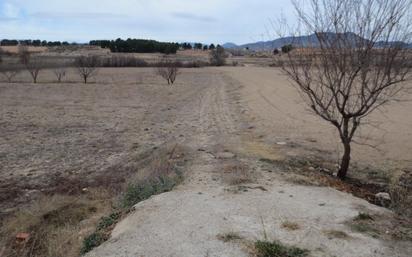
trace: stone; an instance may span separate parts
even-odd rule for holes
[[[18,233],[16,236],[16,240],[19,242],[24,242],[28,240],[30,236],[30,234],[29,233],[21,232],[22,233]]]
[[[236,157],[236,155],[230,152],[220,152],[222,153],[218,153],[216,156],[216,158],[221,159],[231,159]]]
[[[391,202],[391,198],[389,194],[389,193],[384,192],[380,192],[375,195],[376,200],[381,204],[381,206],[387,207],[389,206]]]
[[[383,192],[379,192],[381,193],[378,193],[374,196],[378,199],[379,199],[391,201],[391,197],[390,197],[389,193]]]

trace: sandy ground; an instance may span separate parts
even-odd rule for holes
[[[245,68],[226,68],[227,72],[242,85],[242,102],[248,109],[249,113],[260,133],[265,136],[265,141],[280,142],[286,142],[303,146],[311,151],[315,148],[322,151],[334,151],[339,150],[340,146],[335,129],[328,123],[312,114],[296,89],[279,70],[271,68],[262,68],[249,67]],[[381,165],[387,162],[395,162],[411,166],[412,156],[412,117],[409,113],[412,109],[412,96],[401,96],[404,102],[394,102],[378,110],[364,121],[364,127],[360,128],[359,135],[355,140],[360,143],[354,145],[353,159],[357,162]]]
[[[42,74],[40,80],[46,82],[37,85],[26,83],[0,84],[1,123],[0,154],[0,189],[7,190],[9,185],[24,190],[13,197],[24,202],[27,193],[52,184],[53,175],[80,177],[84,180],[92,179],[95,174],[123,172],[113,168],[137,150],[142,151],[171,142],[187,146],[194,154],[185,182],[174,191],[154,197],[137,205],[132,213],[116,227],[110,240],[87,256],[144,256],[148,257],[173,256],[185,257],[200,256],[248,256],[248,243],[262,238],[265,231],[269,240],[276,240],[310,249],[313,256],[409,256],[412,245],[406,242],[402,247],[391,241],[387,242],[351,231],[344,223],[353,218],[361,211],[391,215],[389,211],[333,189],[293,185],[283,180],[276,171],[269,173],[262,168],[259,158],[279,160],[291,155],[300,155],[317,150],[319,154],[336,149],[332,130],[325,124],[308,114],[293,89],[275,70],[263,68],[204,68],[183,70],[175,85],[171,87],[154,75],[152,69],[101,69],[93,84],[68,83],[54,84],[51,71]],[[404,116],[394,116],[390,122],[383,123],[388,128],[399,132],[382,145],[387,152],[381,156],[367,149],[356,149],[356,159],[365,163],[371,160],[410,161],[411,134],[408,128],[412,121],[405,118],[410,106],[397,106]],[[235,161],[245,163],[256,180],[241,191],[224,181],[224,167]],[[243,238],[241,242],[223,243],[216,236],[229,232],[239,233]],[[350,235],[348,239],[329,239],[324,230],[340,230]],[[298,222],[302,229],[295,231],[287,231],[279,226],[284,221]],[[3,200],[1,210],[13,207]],[[68,81],[80,81],[74,74],[70,74]],[[30,81],[23,74],[18,81]]]

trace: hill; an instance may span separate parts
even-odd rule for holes
[[[281,48],[283,46],[288,44],[292,44],[296,46],[304,47],[311,46],[319,46],[319,40],[315,34],[310,34],[312,35],[293,37],[295,36],[288,37],[284,37],[269,41],[262,41],[240,45],[237,45],[233,43],[227,43],[223,45],[226,48],[232,49],[241,48],[248,48],[255,51],[270,50],[277,48]],[[412,48],[412,44],[408,44],[403,42],[384,42],[382,41],[377,43],[377,47],[383,47],[389,44],[400,44],[408,48]],[[360,37],[354,33],[345,33],[346,37],[347,37],[354,42],[358,42],[366,39]],[[325,37],[331,37],[329,38],[337,37],[337,33],[328,32],[323,33]]]

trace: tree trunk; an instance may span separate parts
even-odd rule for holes
[[[343,142],[344,148],[344,153],[341,162],[340,168],[337,175],[340,179],[344,180],[346,177],[349,167],[351,156],[351,149],[350,142],[347,141]]]
[[[87,76],[84,76],[84,84],[87,84]]]

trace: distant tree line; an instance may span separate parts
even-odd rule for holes
[[[99,46],[103,48],[107,48],[111,50],[111,52],[136,53],[153,53],[157,52],[167,54],[171,54],[176,53],[180,46],[178,43],[160,42],[154,40],[134,39],[130,39],[124,40],[119,38],[115,40],[93,40],[88,44],[92,45]]]
[[[184,49],[185,50],[192,50],[190,49],[202,50],[202,49],[206,51],[207,50],[213,50],[217,47],[213,44],[207,45],[206,44],[198,43],[193,43],[195,44],[189,43],[182,43],[181,45],[180,43],[180,48]]]
[[[16,46],[20,44],[20,45],[35,46],[62,46],[73,45],[77,45],[77,43],[70,43],[66,41],[60,42],[62,41],[56,41],[36,40],[19,40],[11,39],[13,40],[8,39],[4,39],[0,41],[0,45],[3,46]]]

